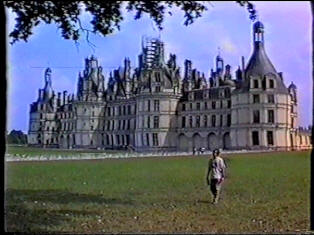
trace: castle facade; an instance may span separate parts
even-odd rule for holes
[[[85,59],[85,70],[79,73],[77,90],[77,94],[67,94],[67,91],[55,93],[52,88],[51,69],[47,68],[45,72],[45,87],[39,90],[38,100],[30,105],[28,143],[33,146],[63,148],[82,148],[111,149],[128,148],[138,151],[191,151],[195,148],[203,148],[211,150],[215,148],[230,149],[269,149],[284,150],[305,149],[311,146],[309,132],[301,131],[297,128],[297,88],[293,83],[286,87],[282,73],[277,72],[267,55],[264,46],[264,25],[257,21],[253,26],[253,53],[246,66],[242,56],[242,64],[233,77],[230,65],[226,65],[219,54],[216,58],[216,65],[207,78],[192,66],[192,61],[185,60],[183,74],[176,62],[176,55],[170,54],[169,60],[165,61],[164,43],[158,39],[147,39],[143,41],[138,67],[132,71],[129,58],[125,59],[123,65],[111,73],[106,86],[101,66],[94,56]]]

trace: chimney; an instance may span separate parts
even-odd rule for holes
[[[63,91],[63,104],[67,104],[66,95],[67,95],[67,91]]]
[[[62,105],[61,104],[61,92],[58,92],[57,105],[58,106]]]

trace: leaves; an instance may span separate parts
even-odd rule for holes
[[[162,24],[164,20],[165,14],[172,15],[172,7],[179,7],[184,13],[184,25],[188,26],[193,23],[196,19],[202,16],[203,12],[207,11],[206,3],[195,1],[141,1],[130,1],[126,4],[122,1],[115,1],[111,2],[103,1],[72,1],[68,2],[58,1],[45,1],[41,2],[31,1],[4,1],[4,5],[13,11],[17,15],[15,27],[9,36],[12,40],[10,43],[12,44],[23,39],[26,43],[28,39],[33,33],[33,29],[42,22],[48,24],[55,23],[61,31],[61,35],[65,39],[77,41],[80,37],[82,32],[86,34],[86,38],[89,43],[89,33],[98,33],[103,36],[109,35],[120,29],[120,24],[123,20],[122,11],[122,7],[126,6],[126,11],[135,11],[134,20],[140,19],[144,14],[148,14],[151,19],[155,22],[159,30],[163,29]],[[94,18],[90,21],[91,29],[87,29],[81,26],[80,17],[85,5],[85,11],[90,13]],[[256,16],[256,11],[253,4],[246,1],[236,1],[242,6],[246,6],[250,14],[250,19],[255,20]]]

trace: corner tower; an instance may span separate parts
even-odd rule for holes
[[[244,80],[240,87],[233,92],[232,101],[232,105],[238,107],[232,110],[232,123],[233,129],[231,132],[232,146],[239,149],[247,148],[248,149],[288,149],[291,145],[289,136],[291,129],[290,107],[291,99],[288,90],[283,81],[282,73],[278,73],[268,56],[264,47],[265,43],[264,33],[265,27],[260,21],[253,24],[253,52],[245,69],[245,73]]]

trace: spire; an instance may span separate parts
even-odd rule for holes
[[[45,85],[43,91],[43,96],[44,100],[48,100],[48,99],[52,98],[53,94],[52,84],[51,79],[51,72],[52,72],[50,68],[48,67],[45,71]]]

